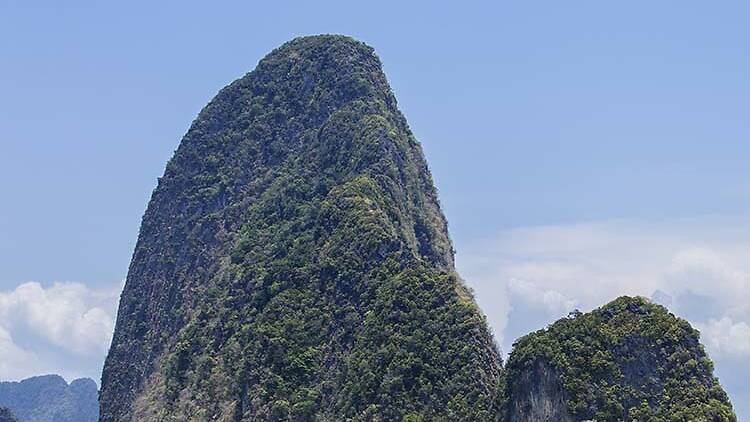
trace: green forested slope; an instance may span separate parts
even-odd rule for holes
[[[147,210],[121,302],[115,335],[102,377],[101,412],[103,421],[148,420],[401,420],[488,420],[497,417],[500,359],[483,318],[453,267],[453,252],[432,180],[419,146],[399,111],[372,48],[343,36],[316,36],[292,40],[263,59],[255,70],[222,90],[193,123],[161,178]]]
[[[104,367],[100,397],[101,421],[550,421],[621,421],[732,421],[735,416],[692,327],[664,310],[641,299],[621,298],[587,315],[573,315],[518,341],[505,371],[483,317],[454,268],[453,251],[432,179],[419,145],[402,116],[372,48],[349,38],[325,35],[294,39],[265,57],[254,70],[226,87],[199,113],[168,164],[145,213],[122,297],[113,342]]]
[[[515,415],[526,414],[523,407],[532,401],[531,390],[522,381],[525,373],[553,371],[562,383],[563,399],[573,420],[622,421],[735,421],[736,417],[725,393],[713,375],[713,365],[700,344],[698,332],[685,321],[674,316],[661,306],[653,304],[642,298],[622,297],[588,314],[575,313],[543,330],[528,335],[518,340],[508,361],[506,371],[508,382],[508,419],[515,420]]]

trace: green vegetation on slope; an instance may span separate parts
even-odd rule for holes
[[[557,371],[563,384],[570,413],[578,420],[617,421],[735,421],[736,417],[726,395],[713,375],[713,366],[699,342],[699,333],[685,321],[674,316],[661,306],[653,304],[642,298],[622,297],[588,314],[574,313],[543,330],[528,335],[517,341],[506,367],[508,402],[522,400],[525,393],[516,381],[539,362],[549,363]]]
[[[501,361],[482,315],[454,270],[453,251],[432,180],[419,145],[399,111],[373,49],[344,36],[318,36],[295,39],[265,57],[255,70],[222,90],[197,117],[167,167],[146,211],[121,301],[115,333],[102,377],[101,420],[105,422],[148,421],[502,421],[502,403],[513,404],[523,393],[517,385],[521,379],[539,383],[526,372],[538,362],[548,362],[556,372],[545,380],[562,383],[558,414],[607,421],[733,420],[731,409],[690,326],[641,299],[622,298],[588,315],[576,315],[520,340],[513,352],[506,377],[508,397],[502,396]]]
[[[420,149],[399,110],[372,49],[347,37],[321,36],[293,40],[263,59],[256,70],[222,90],[200,114],[171,160],[147,210],[121,302],[116,331],[103,376],[102,421],[157,420],[492,420],[498,415],[500,359],[483,317],[453,269],[453,253],[433,183]]]

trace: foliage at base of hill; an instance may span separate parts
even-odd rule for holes
[[[507,380],[507,401],[524,400],[525,393],[516,380],[540,362],[551,365],[560,376],[569,410],[576,420],[617,421],[737,421],[727,396],[713,375],[713,365],[699,342],[699,333],[685,321],[668,312],[665,308],[638,297],[622,297],[588,314],[574,313],[543,330],[527,335],[517,341],[507,363],[505,376]]]
[[[492,420],[498,414],[501,361],[484,319],[461,281],[454,274],[453,251],[435,189],[419,145],[400,112],[372,49],[347,37],[319,36],[292,40],[262,60],[256,70],[223,89],[195,120],[160,180],[144,219],[120,306],[115,334],[102,379],[102,421],[153,420],[273,420]]]

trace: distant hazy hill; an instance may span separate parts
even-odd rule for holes
[[[517,341],[506,366],[506,378],[508,382],[508,421],[528,422],[545,421],[571,422],[584,420],[607,421],[737,421],[727,396],[713,375],[713,365],[699,342],[699,334],[686,321],[676,317],[663,307],[637,297],[622,297],[588,314],[574,313],[544,329],[528,335]]]
[[[18,420],[7,407],[0,407],[0,422],[18,422]]]
[[[96,422],[98,418],[98,395],[96,383],[90,379],[77,379],[69,384],[61,377],[57,375],[47,375],[30,378],[19,382],[0,382],[0,406],[9,408],[20,422]],[[3,413],[0,411],[0,422],[13,419],[3,419]]]

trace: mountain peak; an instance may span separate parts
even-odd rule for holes
[[[673,315],[663,306],[651,303],[647,298],[622,296],[589,313],[577,313],[554,323],[547,328],[528,335],[517,341],[506,365],[508,421],[575,420],[665,420],[679,416],[685,420],[737,421],[731,405],[713,373],[713,365],[699,342],[699,334],[688,322]]]
[[[114,337],[102,377],[102,421],[152,420],[166,413],[183,420],[198,412],[209,419],[254,420],[380,418],[397,421],[405,417],[455,417],[485,420],[496,413],[501,360],[483,318],[465,286],[455,274],[452,247],[432,179],[420,147],[399,110],[373,49],[348,37],[325,35],[297,38],[268,54],[254,70],[223,89],[200,113],[167,166],[146,211],[121,301]]]
[[[350,36],[339,34],[319,34],[317,35],[310,35],[297,37],[291,40],[286,42],[279,47],[273,50],[266,58],[272,57],[281,53],[310,51],[316,49],[330,50],[331,49],[342,48],[348,51],[355,51],[364,56],[370,56],[377,60],[372,47]]]
[[[319,71],[326,67],[330,67],[338,69],[347,68],[369,72],[381,72],[381,63],[373,48],[366,44],[348,36],[324,34],[322,35],[302,36],[287,42],[275,49],[260,61],[258,69],[262,71],[267,70],[266,66],[284,65],[310,66]]]
[[[316,101],[315,91],[327,91],[335,96],[348,100],[367,95],[375,95],[390,103],[395,101],[382,70],[382,65],[373,48],[348,36],[338,35],[316,35],[296,38],[277,48],[260,61],[258,67],[252,74],[267,78],[283,77],[286,83],[298,89],[301,98],[312,102]]]
[[[25,384],[42,384],[47,385],[62,386],[67,387],[68,385],[67,381],[61,376],[56,374],[46,374],[44,375],[34,376],[23,380],[18,383]]]
[[[89,378],[78,378],[71,381],[70,386],[78,389],[85,390],[89,390],[93,389],[94,391],[98,390],[97,384],[93,379]]]
[[[455,272],[452,245],[433,181],[420,146],[400,111],[372,48],[345,36],[322,35],[294,39],[264,57],[255,69],[226,87],[202,110],[182,140],[153,193],[143,221],[121,299],[114,336],[102,376],[101,422],[123,422],[141,420],[388,420],[527,421],[596,419],[601,421],[666,419],[732,421],[732,411],[693,328],[664,309],[638,297],[622,297],[588,314],[576,313],[517,341],[505,372],[490,331],[470,292]],[[688,381],[695,388],[675,388]]]

